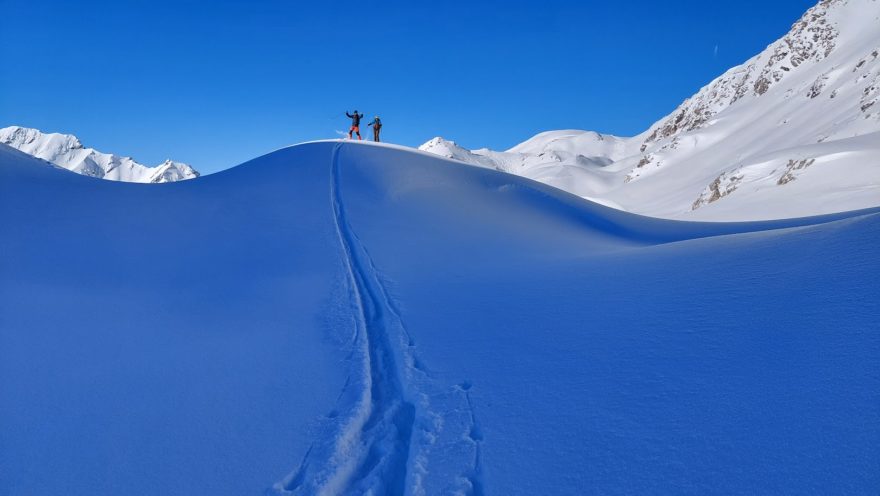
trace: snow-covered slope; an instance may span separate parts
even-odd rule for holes
[[[382,144],[320,142],[283,149],[224,172],[159,188],[83,178],[0,145],[0,492],[6,495],[228,494],[339,495],[500,494],[871,494],[880,486],[880,375],[880,335],[877,331],[880,209],[815,218],[755,223],[693,223],[646,218],[611,209],[526,179]]]
[[[123,157],[99,152],[91,148],[85,148],[76,136],[56,133],[43,133],[39,130],[14,126],[0,129],[0,144],[5,144],[31,155],[50,162],[83,175],[112,180],[143,183],[165,183],[199,177],[199,173],[189,165],[168,160],[154,167],[148,167],[137,162],[130,157]]]
[[[472,152],[456,147],[456,154],[446,151],[452,146],[438,137],[422,146],[422,150],[535,179],[585,197],[634,212],[663,217],[723,220],[776,218],[809,215],[880,205],[880,2],[873,0],[823,0],[793,25],[791,31],[760,54],[720,76],[642,134],[632,138],[615,138],[579,131],[545,132],[504,153],[479,150]],[[604,146],[597,146],[596,137],[604,138]]]

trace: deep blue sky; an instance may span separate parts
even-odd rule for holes
[[[815,0],[614,1],[396,2],[371,0],[358,2],[240,1],[0,1],[0,45],[3,51],[0,69],[0,126],[19,125],[78,135],[85,144],[107,152],[131,156],[151,166],[167,158],[188,162],[206,173],[226,168],[284,145],[312,139],[331,138],[349,126],[342,112],[353,108],[384,118],[383,138],[414,147],[438,134],[468,147],[507,148],[545,129],[580,128],[621,135],[638,134],[727,68],[744,61],[781,36]]]

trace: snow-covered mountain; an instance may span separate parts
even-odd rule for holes
[[[143,183],[163,183],[195,178],[199,176],[198,172],[187,164],[168,160],[154,167],[150,167],[137,162],[132,158],[103,153],[91,148],[85,148],[76,136],[56,133],[44,133],[35,129],[13,126],[0,129],[0,144],[4,144],[77,173],[103,179]]]
[[[541,134],[503,153],[484,149],[471,151],[438,137],[422,145],[423,150],[484,167],[490,167],[538,180],[590,199],[633,212],[663,217],[726,220],[795,217],[880,205],[880,3],[876,0],[823,0],[794,24],[788,34],[742,65],[730,69],[638,136],[622,138],[583,131],[555,131]]]

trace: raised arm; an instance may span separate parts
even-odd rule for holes
[[[354,117],[346,111],[345,114],[347,117],[352,118]]]

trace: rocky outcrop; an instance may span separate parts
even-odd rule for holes
[[[701,207],[719,200],[724,197],[734,192],[739,186],[745,176],[734,171],[722,173],[713,182],[709,184],[701,195],[692,205],[692,210],[696,210]]]
[[[654,126],[645,143],[647,145],[654,142],[705,126],[713,116],[739,100],[747,97],[756,98],[763,95],[799,67],[808,62],[818,62],[829,56],[835,47],[838,31],[827,19],[829,9],[845,0],[824,0],[807,11],[786,36],[770,45],[764,52],[742,65],[732,69],[702,89],[697,94],[683,102],[675,112]]]

